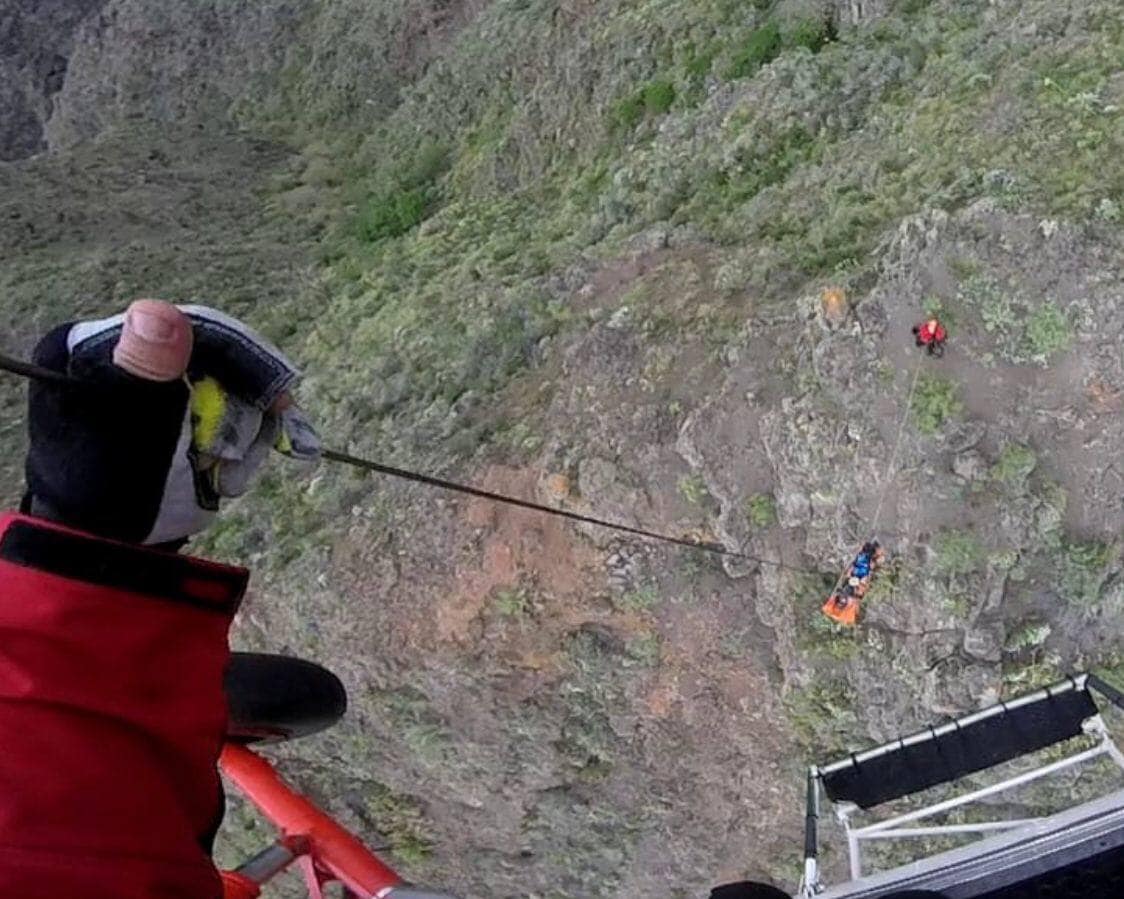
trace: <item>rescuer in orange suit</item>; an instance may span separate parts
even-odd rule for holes
[[[32,382],[29,395],[27,489],[20,514],[0,514],[0,896],[27,899],[220,899],[223,889],[209,853],[224,807],[216,764],[228,722],[222,677],[229,658],[227,631],[245,588],[247,571],[178,555],[175,550],[212,520],[221,499],[242,492],[271,447],[301,458],[315,458],[319,442],[288,393],[298,374],[281,353],[241,323],[210,309],[141,299],[119,317],[59,326],[36,345],[33,362],[83,382],[77,386]]]

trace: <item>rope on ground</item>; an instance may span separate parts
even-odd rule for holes
[[[905,428],[910,414],[912,402],[921,371],[922,366],[916,365],[907,396],[904,411],[899,422],[890,462],[872,521],[871,528],[872,535],[870,540],[876,539],[878,535],[878,523],[888,491],[896,476],[897,458],[903,441]],[[849,575],[851,568],[850,563],[845,565],[830,594],[832,596],[836,595]]]
[[[916,366],[907,397],[904,410],[899,424],[891,459],[872,522],[871,530],[876,538],[878,524],[885,500],[896,476],[897,460],[903,440],[905,428],[911,411],[911,406],[922,368],[920,364]]]

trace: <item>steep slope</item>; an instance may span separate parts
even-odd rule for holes
[[[79,25],[101,5],[102,0],[65,0],[42,3],[7,1],[0,5],[0,108],[4,113],[0,126],[0,161],[24,158],[46,148],[44,124],[51,114],[54,99],[65,82],[70,57]]]
[[[679,533],[701,533],[788,566],[722,567],[707,556],[629,541],[327,468],[307,473],[276,463],[254,494],[234,506],[200,550],[253,565],[257,584],[237,634],[243,645],[304,653],[336,667],[352,691],[352,714],[337,731],[281,750],[284,770],[416,876],[471,896],[693,897],[722,876],[795,878],[801,768],[814,753],[855,746],[1084,665],[1118,663],[1124,587],[1120,567],[1124,293],[1120,262],[1122,31],[1112,2],[996,4],[956,0],[845,4],[654,0],[579,2],[241,4],[109,0],[93,14],[67,13],[67,77],[36,114],[53,153],[0,167],[1,306],[15,347],[53,320],[117,308],[135,293],[206,298],[262,326],[307,368],[303,397],[334,446]],[[817,614],[824,592],[873,521],[896,559],[856,633],[836,632]],[[940,363],[912,353],[908,325],[937,306],[952,324],[952,348]],[[17,491],[21,393],[4,384],[5,484]],[[230,858],[265,839],[240,806],[226,832]],[[843,289],[848,303],[829,319],[819,299],[828,284]]]

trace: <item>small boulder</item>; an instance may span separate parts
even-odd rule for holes
[[[997,662],[1001,660],[1005,638],[1004,630],[1001,624],[990,624],[970,629],[964,634],[963,645],[964,650],[968,655],[981,660],[991,662]]]
[[[776,493],[777,516],[780,524],[787,528],[804,526],[812,520],[811,508],[811,502],[808,496],[802,492],[782,485]]]
[[[981,453],[975,450],[966,450],[955,455],[952,460],[952,470],[955,475],[967,482],[977,482],[986,477],[988,470],[988,465]]]

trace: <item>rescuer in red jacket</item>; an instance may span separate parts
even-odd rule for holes
[[[947,339],[947,330],[936,317],[930,317],[920,324],[913,327],[912,332],[915,337],[915,343],[917,347],[925,347],[930,355],[942,357]]]
[[[78,388],[33,382],[30,389],[27,490],[21,514],[0,515],[0,896],[27,899],[218,899],[223,892],[209,853],[224,805],[216,765],[227,722],[222,673],[228,661],[227,630],[246,586],[246,571],[174,554],[189,536],[207,527],[223,497],[240,494],[270,448],[313,459],[320,445],[288,393],[298,373],[281,353],[238,321],[209,309],[143,300],[111,319],[60,326],[45,337],[35,349],[34,361],[84,382]]]

